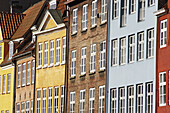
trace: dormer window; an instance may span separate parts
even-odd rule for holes
[[[9,43],[9,59],[11,59],[13,55],[14,49],[14,44],[11,40]]]
[[[56,0],[51,0],[49,3],[49,9],[56,9]]]

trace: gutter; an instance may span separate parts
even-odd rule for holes
[[[16,60],[11,61],[14,63],[14,80],[13,84],[14,82],[13,91],[13,111],[11,112],[15,113],[15,107],[16,93]]]

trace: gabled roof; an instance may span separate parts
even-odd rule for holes
[[[16,39],[19,38],[24,37],[24,35],[28,33],[30,29],[36,22],[38,18],[38,17],[43,9],[46,3],[46,1],[44,0],[40,2],[39,2],[36,4],[35,4],[23,13],[26,14],[26,15],[22,23],[19,27],[15,34],[12,36],[12,39]]]
[[[4,39],[10,39],[16,31],[21,23],[25,15],[23,14],[9,13],[0,12],[0,24],[2,32],[3,38]]]

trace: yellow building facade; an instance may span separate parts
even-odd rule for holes
[[[35,111],[33,112],[40,113],[46,113],[44,112],[53,113],[64,113],[64,91],[65,65],[66,44],[66,30],[64,22],[63,24],[61,18],[61,13],[57,10],[47,10],[41,24],[36,31],[33,32],[33,37],[36,37],[36,66],[36,70],[35,91]]]

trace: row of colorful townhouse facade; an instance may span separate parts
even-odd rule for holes
[[[170,111],[169,102],[169,88],[169,62],[168,64],[169,54],[168,50],[169,42],[169,15],[170,1],[159,0],[80,0],[70,0],[66,1],[62,0],[58,1],[54,0],[42,1],[34,5],[28,9],[22,14],[1,13],[0,18],[1,19],[0,30],[1,35],[0,46],[0,113],[30,113],[79,113],[156,113],[167,113]],[[64,20],[64,13],[67,17]]]

